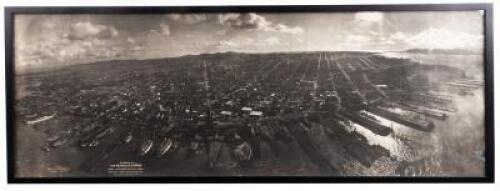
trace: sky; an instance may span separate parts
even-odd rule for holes
[[[445,49],[461,49],[482,50],[483,38],[482,11],[450,11],[446,12],[360,12],[338,13],[239,13],[179,14],[175,13],[146,15],[15,15],[15,53],[16,67],[26,68],[38,68],[57,65],[67,65],[105,60],[126,59],[145,59],[220,52],[267,52],[356,50],[371,51],[404,50],[412,48]]]

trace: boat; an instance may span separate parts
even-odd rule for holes
[[[141,144],[139,152],[139,156],[143,156],[147,154],[151,149],[153,145],[153,141],[151,139],[147,139],[147,140],[142,143],[144,144]]]
[[[25,123],[29,125],[33,125],[41,122],[49,120],[55,117],[55,114],[53,115],[40,117],[30,121],[25,121]]]
[[[391,128],[381,124],[379,120],[363,111],[358,113],[351,112],[344,110],[340,112],[343,116],[356,123],[368,129],[374,133],[382,136],[386,136],[392,133],[392,129]]]
[[[382,122],[375,117],[367,113],[367,112],[363,110],[359,112],[359,115],[365,119],[376,123],[380,123]]]
[[[371,112],[396,122],[415,129],[428,132],[433,130],[435,126],[433,122],[420,119],[412,118],[407,117],[409,116],[404,116],[381,107],[371,107],[367,109]]]
[[[160,147],[158,152],[158,156],[160,157],[164,155],[172,148],[173,144],[173,140],[170,138],[164,138],[164,140],[160,143]]]
[[[129,132],[127,136],[124,137],[123,141],[124,143],[128,143],[131,142],[131,141],[133,137],[131,133]]]
[[[403,109],[405,109],[419,113],[421,113],[427,116],[438,119],[443,120],[445,120],[448,116],[445,112],[434,109],[424,107],[414,106],[402,106]]]
[[[114,127],[110,127],[108,128],[103,130],[95,136],[95,139],[99,139],[109,134],[112,134],[114,131]]]
[[[50,144],[53,147],[57,147],[62,146],[68,143],[73,136],[73,131],[72,129],[68,129],[63,131],[57,135],[47,138],[47,140]]]
[[[85,126],[81,129],[83,133],[84,132],[89,132],[95,129],[96,129],[97,125],[93,123]]]
[[[48,142],[53,142],[60,138],[60,134],[56,134],[56,135],[49,136],[47,139]]]
[[[53,142],[51,146],[53,147],[57,147],[62,146],[68,143],[69,141],[69,139],[65,138],[61,138],[63,139],[59,139],[54,142]]]
[[[94,139],[89,142],[85,142],[80,145],[82,147],[94,147],[98,146],[100,142],[98,141],[100,140]]]
[[[94,141],[90,142],[88,146],[90,147],[94,147],[98,146],[100,142],[97,140],[92,140]]]

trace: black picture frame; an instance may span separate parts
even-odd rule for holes
[[[493,4],[406,4],[404,5],[304,5],[282,6],[184,6],[158,7],[5,7],[5,55],[7,119],[7,139],[8,183],[482,183],[494,183],[494,134],[493,59]],[[401,11],[463,11],[466,10],[484,10],[484,41],[485,112],[485,177],[369,177],[365,176],[341,177],[310,176],[306,177],[289,176],[253,177],[223,177],[219,176],[209,177],[120,177],[66,178],[25,178],[15,177],[15,130],[14,94],[15,90],[14,53],[14,15],[19,14],[147,14],[158,14],[168,12],[184,13],[215,12],[258,12],[281,13],[304,12],[343,12],[366,11],[382,11],[386,12]]]

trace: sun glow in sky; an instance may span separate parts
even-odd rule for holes
[[[39,67],[52,64],[66,65],[77,63],[117,59],[141,59],[167,57],[195,54],[233,51],[238,52],[255,52],[341,50],[367,50],[371,51],[402,50],[413,48],[442,49],[461,49],[482,50],[483,40],[482,13],[478,11],[461,11],[459,12],[396,12],[312,13],[275,14],[257,13],[191,14],[120,15],[16,15],[15,20],[15,52],[16,66]]]

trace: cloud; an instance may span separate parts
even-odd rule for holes
[[[269,45],[276,45],[280,44],[280,40],[278,38],[274,37],[269,37],[267,38],[266,38],[264,42]]]
[[[136,43],[135,39],[131,37],[128,37],[127,36],[126,41],[131,44],[135,44]]]
[[[483,37],[478,35],[473,35],[466,33],[458,31],[452,31],[448,29],[444,28],[434,28],[432,27],[428,29],[414,35],[406,38],[405,42],[413,48],[418,48],[441,49],[455,49],[459,48],[468,49],[481,49],[483,44]]]
[[[207,19],[206,15],[202,14],[188,14],[184,15],[184,20],[185,22],[190,24],[194,24],[207,20]]]
[[[396,32],[388,36],[385,40],[378,42],[379,44],[396,45],[404,49],[416,48],[433,49],[467,49],[480,50],[483,45],[483,39],[482,35],[474,35],[467,33],[459,31],[452,30],[445,28],[439,28],[431,27],[421,31],[414,34],[405,33],[401,32]]]
[[[41,27],[43,29],[48,29],[46,30],[54,29],[56,27],[56,23],[49,21],[47,21],[43,23]]]
[[[383,21],[384,19],[384,14],[381,12],[357,12],[354,16],[356,21],[361,22],[375,23],[379,23]]]
[[[181,14],[168,14],[167,17],[169,20],[177,21],[178,20],[182,17]]]
[[[219,15],[219,23],[228,26],[235,28],[244,29],[258,29],[265,28],[271,25],[271,22],[267,21],[265,17],[258,15],[254,13],[248,13],[246,14],[225,14]]]
[[[190,24],[194,24],[202,22],[208,19],[207,15],[203,14],[180,14],[172,13],[174,14],[169,14],[167,15],[167,19],[174,21],[179,21],[184,22]]]
[[[389,42],[384,32],[384,27],[386,24],[384,17],[384,13],[380,12],[357,12],[353,15],[354,19],[346,23],[339,29],[334,27],[334,30],[340,30],[342,31],[340,35],[342,38],[337,39],[342,42],[340,43],[341,47],[346,47],[350,49],[361,49],[372,48],[378,44],[385,44]]]
[[[401,32],[397,32],[392,34],[387,38],[390,40],[400,41],[404,41],[407,40],[408,36]]]
[[[251,38],[246,38],[243,40],[243,44],[248,45],[250,45],[255,43],[255,40]]]
[[[160,34],[167,36],[171,34],[170,31],[170,27],[168,25],[164,24],[160,24]]]
[[[94,40],[78,41],[73,41],[66,43],[60,44],[53,47],[57,54],[51,58],[59,62],[63,63],[68,62],[77,62],[93,60],[100,59],[105,59],[116,58],[123,55],[125,51],[126,51],[133,46],[127,43],[127,39],[117,40],[112,40],[92,39]]]
[[[71,26],[70,31],[65,35],[68,39],[73,40],[83,40],[96,39],[94,38],[101,39],[106,39],[113,38],[117,36],[118,36],[118,32],[114,27],[104,26],[106,25],[93,24],[89,22],[78,22]]]
[[[143,47],[136,45],[134,46],[132,46],[130,50],[133,51],[139,51],[143,50]]]
[[[58,57],[55,57],[58,59],[62,61],[66,59],[64,58],[75,57],[81,55],[87,54],[88,49],[93,47],[93,45],[92,44],[87,42],[88,43],[73,43],[66,46],[58,52]]]
[[[221,24],[232,28],[245,30],[250,29],[272,32],[278,32],[290,34],[301,34],[305,31],[303,29],[297,26],[293,27],[280,23],[274,23],[268,20],[263,16],[259,15],[255,13],[247,13],[243,14],[222,14],[218,16],[219,22]]]
[[[229,48],[242,47],[246,47],[250,46],[255,45],[255,40],[251,38],[244,38],[242,39],[222,40],[218,42],[217,47],[220,48]]]
[[[360,35],[347,35],[346,40],[347,42],[354,43],[367,43],[372,41],[372,38],[370,36]]]
[[[296,34],[301,34],[305,31],[301,28],[296,26],[294,27],[290,27],[283,24],[279,24],[274,27],[276,31],[283,32],[283,33]]]
[[[216,32],[217,35],[221,35],[221,36],[226,34],[228,32],[226,30],[222,29],[217,31]]]
[[[222,40],[220,41],[219,41],[218,45],[221,47],[235,47],[240,45],[235,42],[230,40]]]
[[[228,39],[221,40],[214,44],[210,44],[213,48],[210,50],[221,51],[232,51],[255,52],[271,51],[279,47],[288,47],[292,44],[287,40],[281,39],[280,36],[268,36],[270,37],[259,38],[243,37],[239,37]]]
[[[159,27],[159,29],[151,29],[150,32],[155,35],[168,36],[171,34],[169,25],[165,24],[160,24]]]
[[[29,44],[16,49],[16,58],[22,71],[23,66],[27,70],[31,70],[30,68],[54,67],[72,64],[78,62],[90,62],[98,60],[103,60],[115,58],[125,55],[125,52],[135,44],[135,39],[129,37],[119,36],[118,32],[114,27],[86,22],[68,23],[67,27],[62,27],[58,24],[47,24],[47,21],[39,24],[41,28],[51,29],[51,33],[46,33],[55,36],[55,38],[47,38],[51,36],[44,35],[34,39],[32,43],[25,42],[21,44]]]
[[[389,45],[406,45],[408,38],[409,38],[408,35],[398,31],[398,32],[391,34],[384,40],[385,43]],[[381,43],[383,43],[382,41]]]

